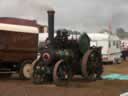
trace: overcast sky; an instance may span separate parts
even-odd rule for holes
[[[108,28],[109,23],[110,23],[111,21],[113,30],[114,30],[119,27],[123,27],[127,32],[128,30],[128,0],[0,0],[0,16],[5,17],[18,17],[23,18],[34,19],[38,20],[38,22],[43,24],[47,24],[47,17],[46,10],[53,8],[56,12],[55,21],[55,27],[58,28],[67,28],[74,29],[79,31],[94,32],[100,31],[103,28]]]

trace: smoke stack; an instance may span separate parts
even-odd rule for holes
[[[55,11],[53,10],[49,10],[47,11],[48,13],[48,37],[51,43],[52,43],[52,42],[54,38],[54,17]]]

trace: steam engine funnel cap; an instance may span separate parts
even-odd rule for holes
[[[56,13],[55,12],[54,10],[48,10],[47,13],[52,15]]]

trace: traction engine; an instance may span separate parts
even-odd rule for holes
[[[32,64],[33,66],[33,75],[32,77],[33,83],[40,84],[49,81],[53,81],[56,83],[62,81],[66,81],[70,80],[73,76],[74,75],[82,75],[85,79],[92,80],[97,79],[95,78],[100,78],[101,75],[103,70],[101,60],[101,47],[90,47],[90,38],[86,35],[88,34],[84,33],[80,35],[75,36],[74,34],[70,34],[68,30],[59,30],[56,32],[56,36],[55,37],[54,30],[54,13],[56,13],[52,10],[48,11],[48,38],[45,42],[45,44],[42,49],[40,49],[36,59],[34,60]]]

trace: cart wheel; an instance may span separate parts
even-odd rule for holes
[[[121,63],[121,59],[117,58],[119,59],[114,59],[112,63],[115,64],[120,64]]]
[[[20,74],[18,75],[20,75],[20,79],[27,79],[25,80],[30,79],[31,79],[32,75],[32,63],[31,65],[32,61],[24,61],[21,66],[20,70]]]
[[[86,79],[91,80],[95,80],[95,61],[94,63],[91,59],[91,56],[92,50],[88,50],[84,55],[82,61],[81,69],[82,71],[82,76]]]
[[[112,62],[112,64],[117,64],[117,59],[114,58]]]
[[[120,58],[119,57],[118,62],[117,64],[121,64],[122,63],[122,59]]]
[[[72,76],[72,72],[70,66],[68,66],[68,65],[64,63],[64,60],[61,60],[57,61],[57,62],[54,67],[53,72],[53,79],[55,84],[56,84],[62,81],[67,81],[71,80]]]

